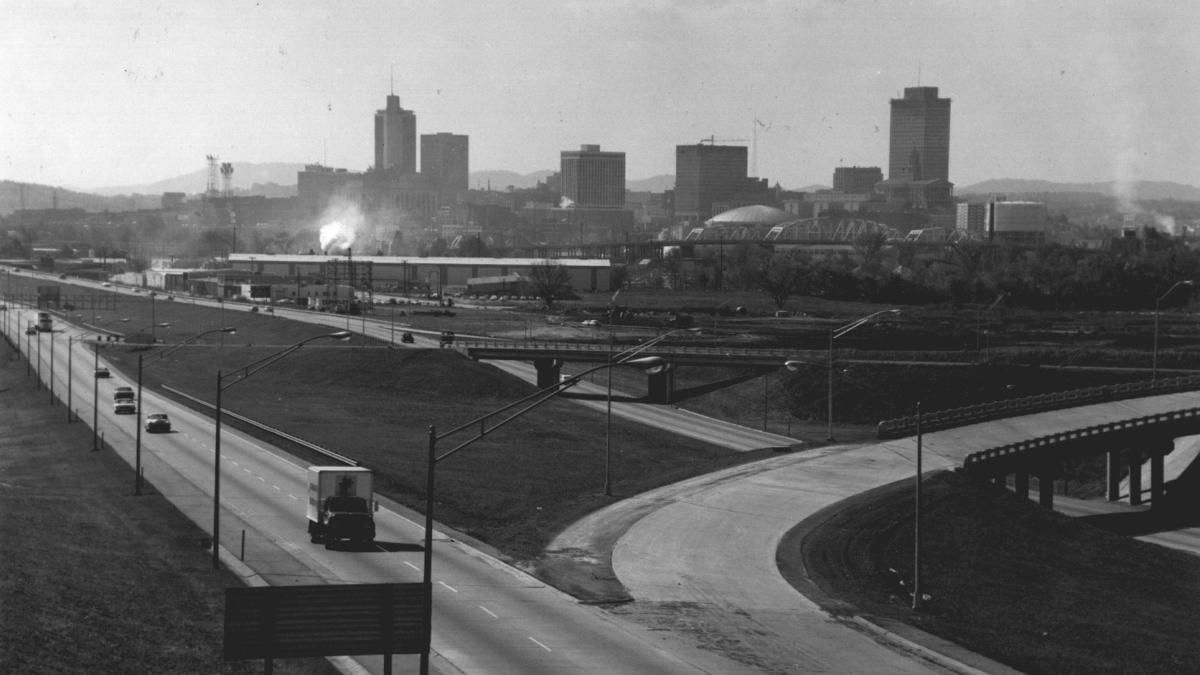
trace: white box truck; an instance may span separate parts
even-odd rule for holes
[[[375,540],[374,512],[379,508],[373,497],[373,478],[371,470],[363,467],[329,466],[309,466],[308,471],[308,499],[307,508],[308,530],[312,542],[323,541],[327,549],[340,540],[369,544]]]

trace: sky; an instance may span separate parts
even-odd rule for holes
[[[588,143],[625,153],[629,180],[674,173],[675,146],[707,140],[750,147],[750,172],[791,189],[830,182],[837,166],[887,166],[889,102],[909,86],[933,86],[952,101],[950,179],[959,187],[998,177],[1071,182],[1161,180],[1200,186],[1200,131],[1194,121],[1200,106],[1200,3],[1087,0],[1042,1],[668,0],[276,1],[0,0],[0,179],[81,188],[144,184],[204,169],[206,154],[231,162],[304,162],[364,171],[373,161],[373,117],[390,92],[417,115],[417,134],[451,132],[470,136],[470,170],[557,170],[560,153]]]

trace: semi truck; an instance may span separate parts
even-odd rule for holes
[[[324,542],[326,548],[331,548],[338,541],[346,540],[356,543],[371,544],[375,538],[374,513],[379,509],[373,494],[373,476],[371,470],[363,467],[329,466],[311,466],[307,468],[308,482],[308,499],[307,508],[308,530],[312,543]]]

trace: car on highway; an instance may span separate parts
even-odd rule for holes
[[[154,433],[165,433],[171,431],[171,423],[166,413],[151,413],[146,417],[144,427],[147,432]]]
[[[134,400],[126,399],[121,400],[114,401],[114,414],[136,414],[136,404]]]
[[[99,379],[108,378],[110,377],[110,371],[105,367],[100,366],[95,369],[95,378]]]
[[[127,386],[117,386],[114,391],[114,401],[125,400],[133,400],[135,397],[133,389]]]
[[[38,331],[37,331],[36,327],[32,326],[27,327],[26,331],[25,332],[26,335],[36,335]]]
[[[408,344],[414,343],[414,337],[411,332],[403,332],[401,338],[401,342]]]

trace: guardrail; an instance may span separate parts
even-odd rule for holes
[[[453,347],[461,349],[494,349],[536,352],[561,352],[606,353],[636,347],[638,343],[620,343],[612,345],[605,343],[594,343],[488,340],[456,338]],[[663,342],[648,348],[646,353],[694,355],[765,357],[776,357],[780,359],[780,367],[787,359],[796,357],[797,349],[766,349],[723,347],[711,347],[670,344]]]
[[[964,461],[964,467],[970,469],[977,468],[984,463],[1032,451],[1050,448],[1067,443],[1094,441],[1101,437],[1119,433],[1139,430],[1154,426],[1167,424],[1180,425],[1190,422],[1194,425],[1200,426],[1200,408],[1188,408],[1179,410],[1066,431],[1008,444],[971,453]]]
[[[296,444],[340,462],[357,467],[359,463],[355,460],[305,440],[225,409],[223,414],[268,433]],[[215,409],[215,405],[202,400],[167,385],[162,385],[162,388],[175,395],[180,396],[210,410]]]
[[[1151,395],[1174,393],[1200,389],[1200,376],[1186,376],[1152,381],[1144,381],[1092,387],[991,402],[931,412],[921,415],[921,431],[932,431],[957,427],[1014,416]],[[880,421],[877,427],[877,437],[883,439],[896,438],[916,434],[916,416],[907,416]]]

